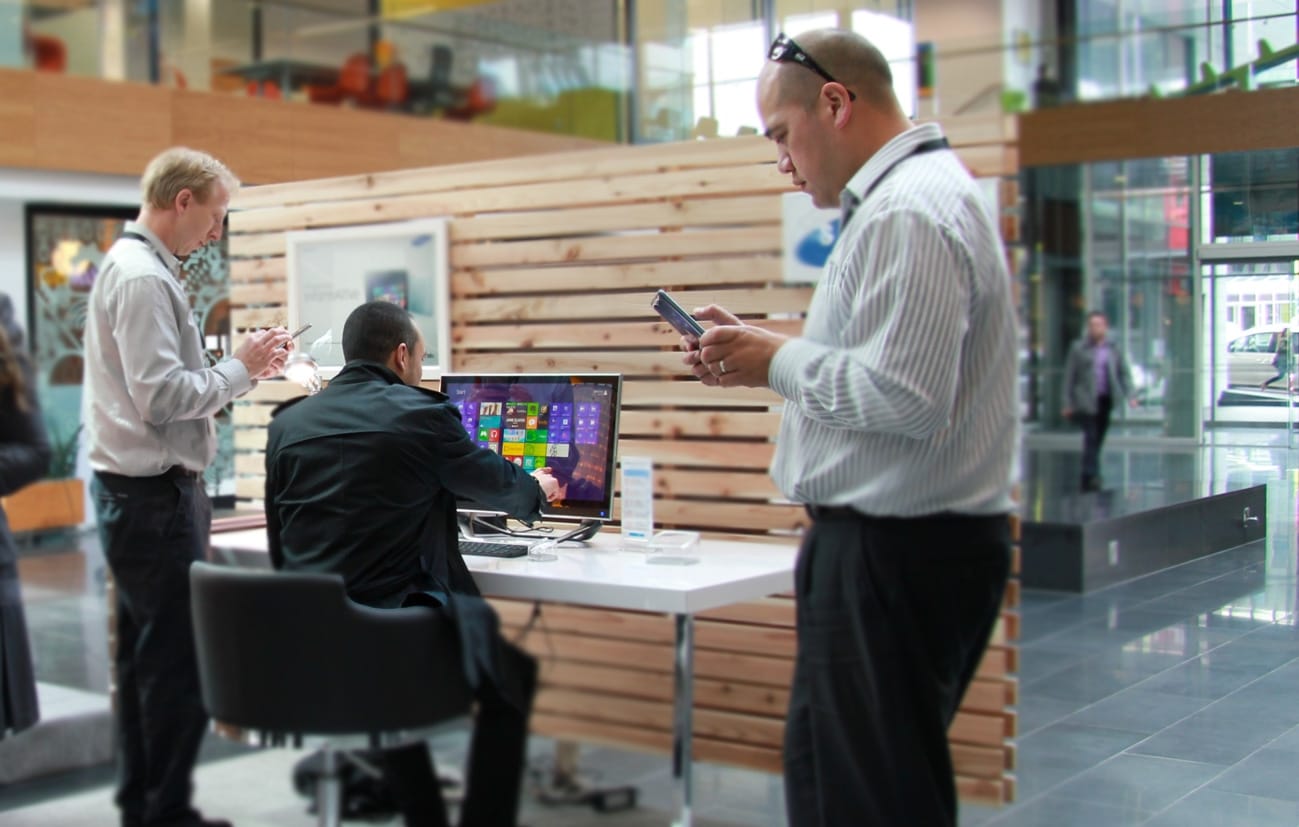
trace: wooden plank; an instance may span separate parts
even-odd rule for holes
[[[654,475],[655,493],[661,497],[713,497],[721,499],[753,499],[766,500],[783,499],[781,494],[765,471],[713,471],[693,469],[656,469]]]
[[[793,628],[795,620],[793,599],[785,597],[768,597],[760,600],[726,606],[695,615],[700,620],[713,620],[789,628]]]
[[[500,351],[481,353],[454,353],[453,364],[455,371],[465,373],[520,373],[593,372],[618,373],[627,376],[691,376],[677,351],[662,350],[645,352],[625,351],[607,351],[599,352],[572,350],[568,351]]]
[[[35,72],[0,69],[0,124],[5,125],[0,131],[0,166],[31,168],[36,166],[37,145]]]
[[[992,747],[963,744],[950,744],[950,750],[955,774],[968,778],[999,780],[1005,771],[1006,753],[1004,747]]]
[[[469,350],[512,350],[615,347],[657,347],[678,350],[681,336],[665,322],[598,322],[585,324],[561,323],[453,325],[451,338],[454,348]],[[797,335],[802,332],[802,319],[772,319],[755,321],[753,325],[787,335]]]
[[[971,778],[959,775],[956,779],[957,792],[960,799],[989,806],[1000,806],[1012,800],[1012,793],[1007,780]]]
[[[960,709],[948,729],[949,740],[953,742],[989,746],[999,746],[1008,738],[1013,737],[1014,732],[1013,718],[1001,713],[985,713]]]
[[[243,189],[234,201],[235,209],[243,212],[312,203],[454,191],[479,188],[561,181],[585,181],[590,179],[681,170],[768,163],[774,168],[775,156],[768,141],[760,138],[742,138],[702,144],[692,141],[672,143],[532,154],[528,160],[510,159],[351,175]]]
[[[770,164],[695,170],[674,171],[587,180],[575,185],[572,181],[518,184],[445,192],[425,192],[352,201],[317,202],[232,214],[232,250],[236,241],[243,256],[247,239],[282,238],[286,230],[393,222],[428,217],[452,217],[491,213],[653,202],[676,199],[775,194],[789,190],[789,182]]]
[[[235,259],[230,262],[230,279],[232,284],[285,282],[286,276],[286,260],[283,256],[263,258],[245,258]],[[232,250],[230,255],[234,255],[233,248],[237,245],[232,235],[230,242]]]
[[[771,407],[783,405],[783,400],[779,395],[767,388],[734,388],[722,389],[705,386],[692,377],[674,381],[625,379],[623,386],[623,407],[654,407],[663,406],[725,408],[750,407]]]
[[[645,204],[556,209],[541,211],[485,215],[453,220],[450,226],[450,240],[455,244],[478,241],[586,235],[603,232],[661,228],[759,224],[778,224],[781,220],[781,206],[779,198],[758,198],[747,196],[741,198],[675,199]]]
[[[698,256],[743,255],[755,253],[779,254],[781,247],[779,224],[770,224],[734,229],[713,229],[663,232],[651,231],[538,240],[489,242],[452,246],[449,257],[453,269],[543,265],[554,262],[599,262]]]
[[[773,437],[778,429],[781,417],[779,413],[764,411],[685,412],[679,411],[660,412],[644,411],[625,411],[620,418],[620,432],[625,435],[648,435],[672,438],[711,436],[731,438],[750,437],[766,438]]]
[[[783,266],[779,256],[768,253],[759,255],[750,254],[701,260],[603,264],[584,264],[572,266],[549,266],[530,269],[490,270],[473,269],[452,271],[451,292],[454,297],[476,297],[519,292],[588,292],[596,285],[605,290],[622,290],[640,288],[652,291],[659,288],[678,289],[688,285],[765,284],[782,281]]]
[[[1019,115],[1019,163],[1023,167],[1081,164],[1090,162],[1291,148],[1295,145],[1294,116],[1299,110],[1299,86],[1238,93],[1152,99],[1147,97],[1046,108]]]
[[[140,175],[149,161],[171,143],[172,127],[171,91],[163,87],[127,82],[108,82],[94,78],[38,71],[34,79],[35,131],[35,166],[39,168]]]
[[[620,453],[624,456],[652,456],[657,465],[671,466],[716,467],[728,467],[766,470],[775,451],[772,445],[765,443],[732,443],[662,440],[620,439]]]
[[[991,712],[1001,712],[1014,703],[1015,691],[1014,693],[1015,681],[1008,679],[986,679],[976,678],[971,684],[962,700],[961,707],[972,711]]]
[[[649,305],[653,291],[576,295],[463,299],[453,303],[452,316],[455,323],[490,322],[559,319],[649,319],[652,315]],[[688,291],[674,296],[687,309],[713,303],[723,305],[738,315],[780,313],[803,313],[810,302],[813,288],[802,286],[781,287],[761,289],[709,289]]]

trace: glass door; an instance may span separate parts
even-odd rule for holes
[[[1239,444],[1294,446],[1298,396],[1296,348],[1299,344],[1299,250],[1290,251],[1291,244],[1216,244],[1201,249],[1203,330],[1200,378],[1204,428]]]

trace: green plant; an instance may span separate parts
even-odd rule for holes
[[[78,453],[79,437],[84,425],[79,424],[68,434],[64,435],[60,428],[50,426],[50,439],[52,454],[48,474],[48,478],[59,479],[75,477]]]

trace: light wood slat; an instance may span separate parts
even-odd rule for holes
[[[1009,608],[1014,608],[1019,606],[1021,602],[1021,588],[1020,583],[1017,579],[1013,579],[1008,582],[1005,594],[1004,604]]]
[[[775,407],[783,404],[783,399],[779,395],[767,388],[733,388],[723,389],[708,387],[691,377],[683,381],[625,380],[623,386],[623,407],[675,406],[684,407],[732,408],[737,407]]]
[[[729,443],[626,439],[620,441],[619,451],[621,456],[651,456],[657,465],[702,466],[717,466],[766,470],[769,466],[775,448],[767,443]]]
[[[1004,678],[1015,670],[1011,668],[1012,654],[1011,650],[996,646],[990,646],[985,652],[976,671],[976,677],[983,678]]]
[[[597,320],[649,318],[652,314],[649,305],[653,291],[609,294],[464,299],[453,302],[452,317],[455,323],[490,322],[559,319],[586,319]],[[688,308],[714,303],[721,304],[738,315],[780,313],[803,313],[810,302],[813,288],[800,286],[758,289],[710,289],[686,291],[674,295],[678,302]]]
[[[765,471],[712,471],[689,469],[677,469],[671,470],[655,469],[653,479],[656,493],[662,497],[713,497],[721,499],[784,499]],[[628,412],[623,412],[624,419]]]
[[[1003,712],[1007,706],[1013,704],[1015,693],[1013,679],[976,679],[972,681],[961,703],[961,708],[981,712]]]
[[[553,688],[607,692],[618,695],[666,704],[673,702],[674,683],[671,672],[657,673],[631,670],[563,660],[543,659],[539,661],[541,685]]]
[[[451,336],[453,346],[458,349],[473,350],[506,349],[511,350],[612,347],[654,347],[679,349],[680,335],[665,322],[611,322],[594,324],[576,324],[570,323],[453,325]],[[800,335],[803,324],[801,319],[756,320],[753,325],[787,335]]]
[[[673,653],[671,645],[666,643],[654,644],[636,641],[602,639],[550,630],[539,634],[531,634],[522,640],[520,645],[527,651],[540,659],[551,657],[607,666],[614,665],[635,670],[661,672],[671,670]]]
[[[236,453],[234,457],[234,468],[237,476],[247,475],[252,476],[265,474],[265,464],[264,453],[260,451],[253,453]],[[260,488],[257,496],[261,497]]]
[[[477,241],[583,235],[602,232],[688,226],[695,227],[724,225],[771,224],[781,222],[781,208],[779,198],[744,198],[678,199],[648,204],[559,209],[521,213],[485,215],[453,220],[449,228],[450,241],[454,244]]]
[[[775,412],[761,411],[739,412],[702,412],[680,411],[659,412],[647,411],[623,411],[619,422],[621,435],[641,436],[648,435],[672,438],[709,436],[716,437],[752,437],[763,438],[774,437],[780,423],[781,415]]]
[[[965,777],[994,780],[999,779],[1006,769],[1006,751],[1003,746],[982,746],[954,743],[949,746],[954,767],[957,774]]]
[[[955,149],[957,156],[973,177],[980,178],[1002,177],[1018,173],[1018,154],[1014,147],[989,145],[967,147]]]
[[[696,651],[695,671],[696,678],[710,678],[722,680],[732,679],[737,675],[742,675],[747,683],[786,688],[790,686],[793,674],[793,660],[765,657],[713,650]]]
[[[235,404],[232,414],[232,421],[236,429],[247,427],[264,427],[268,425],[271,419],[271,414],[274,409],[272,405],[256,404]]]
[[[574,266],[553,266],[530,269],[494,270],[458,270],[452,272],[451,289],[453,297],[475,297],[518,292],[586,292],[594,286],[608,290],[643,288],[652,291],[661,287],[671,289],[687,285],[762,284],[782,281],[783,265],[778,255],[764,254],[735,256],[705,260],[604,264],[585,264]]]
[[[264,427],[237,427],[234,432],[233,443],[236,451],[253,451],[264,452],[268,437],[268,429]]]
[[[721,622],[700,619],[695,622],[695,641],[697,650],[710,649],[793,658],[796,650],[795,634],[793,628],[785,628]]]
[[[286,260],[282,255],[277,257],[233,259],[230,263],[230,280],[232,284],[239,284],[259,282],[282,282],[287,278]]]
[[[344,202],[321,202],[232,214],[231,255],[252,255],[251,248],[260,250],[273,239],[279,239],[282,251],[285,231],[290,230],[383,223],[429,217],[455,217],[486,213],[654,202],[667,199],[772,194],[788,191],[790,185],[772,164],[666,172],[589,180],[576,185],[572,182],[519,184],[446,192],[423,193]]]
[[[248,501],[249,507],[261,507],[261,501],[264,496],[265,476],[240,476],[235,479],[235,492],[238,499]]]
[[[450,266],[455,269],[537,265],[553,262],[595,262],[676,257],[733,255],[755,253],[779,254],[781,241],[779,224],[770,224],[736,229],[715,229],[663,232],[646,232],[589,236],[531,241],[507,241],[454,245],[449,252]]]
[[[680,352],[662,350],[645,352],[627,351],[593,352],[574,351],[501,351],[482,353],[453,353],[453,364],[456,372],[469,373],[520,373],[599,372],[641,376],[691,376],[681,359]]]
[[[283,280],[276,281],[261,281],[245,283],[232,282],[229,289],[231,305],[236,307],[264,305],[277,305],[284,306],[287,315],[287,283]]]
[[[236,401],[236,405],[251,403],[278,403],[302,396],[304,392],[302,388],[295,383],[280,379],[261,380],[252,390]]]
[[[695,706],[693,713],[693,730],[702,737],[769,748],[779,750],[783,744],[785,725],[784,719]]]
[[[1014,735],[1013,717],[1003,713],[988,713],[974,712],[963,709],[958,712],[949,728],[949,739],[953,742],[989,746],[998,746]]]
[[[758,686],[731,681],[707,679],[696,679],[692,691],[695,708],[707,708],[722,711],[731,710],[746,714],[775,717],[783,720],[787,711],[789,700],[789,688]]]
[[[982,114],[955,116],[945,116],[941,119],[920,119],[926,123],[931,122],[939,124],[952,146],[958,148],[982,144],[1015,142],[1018,129],[1018,120],[1016,116],[997,113],[992,115]]]
[[[788,628],[793,628],[795,620],[793,599],[785,597],[768,597],[760,600],[726,606],[701,613],[695,616],[700,619]]]
[[[673,718],[672,704],[621,697],[610,694],[542,686],[538,691],[534,701],[534,710],[541,713],[662,730],[670,730]],[[696,712],[694,731],[699,731],[699,716]]]
[[[990,806],[1000,806],[1013,799],[1013,787],[1011,781],[1006,779],[1001,780],[972,778],[958,775],[956,779],[957,792],[960,799]]]
[[[229,254],[232,258],[261,257],[282,257],[286,255],[287,242],[284,230],[256,234],[230,235],[228,245]]]
[[[802,506],[759,503],[751,504],[740,503],[669,500],[656,500],[654,507],[655,522],[663,527],[687,528],[699,530],[766,531],[796,532],[806,527],[809,521]]]
[[[329,178],[242,189],[233,200],[232,227],[236,226],[234,219],[257,210],[317,202],[395,196],[427,192],[446,192],[485,187],[558,181],[583,182],[592,178],[642,174],[671,170],[750,165],[768,163],[774,166],[775,156],[769,142],[760,138],[737,138],[722,142],[681,142],[531,155],[526,159],[497,160]]]

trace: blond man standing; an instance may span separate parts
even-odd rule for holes
[[[118,783],[116,798],[123,827],[216,827],[227,822],[206,820],[193,808],[191,776],[209,719],[201,701],[191,624],[188,573],[189,563],[206,556],[212,511],[201,476],[217,450],[213,415],[260,380],[280,373],[292,344],[283,328],[254,332],[229,359],[207,367],[202,337],[179,277],[183,258],[221,237],[228,204],[240,183],[225,165],[207,154],[175,147],[152,159],[143,174],[141,211],[106,256],[90,296],[85,340],[86,368],[85,424],[93,477],[91,485],[101,545],[116,582],[117,651],[115,657],[118,697],[115,718]]]

